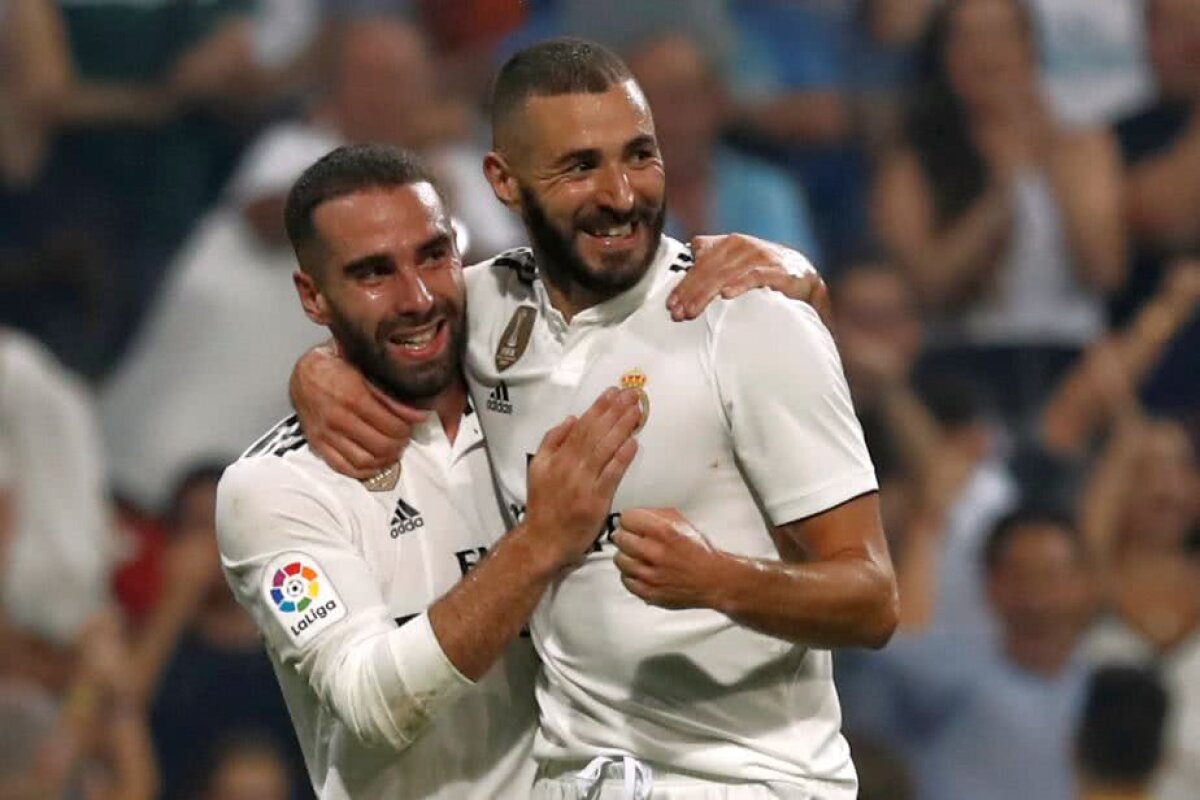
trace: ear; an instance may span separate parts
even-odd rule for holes
[[[486,154],[483,164],[484,173],[498,200],[513,211],[520,211],[520,192],[517,180],[504,156],[494,149]]]
[[[296,270],[293,274],[293,281],[303,308],[310,320],[321,326],[328,326],[330,319],[327,302],[318,285],[312,276],[300,270]]]

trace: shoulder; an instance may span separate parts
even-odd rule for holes
[[[532,250],[528,247],[520,247],[504,251],[492,258],[468,267],[464,269],[464,278],[469,296],[484,292],[496,293],[500,295],[523,295],[529,293],[537,273],[536,264]]]
[[[337,473],[320,459],[309,447],[300,427],[298,417],[293,414],[278,423],[252,444],[223,474],[217,494],[230,498],[237,497],[243,502],[273,502],[284,496],[311,496],[326,504],[340,491],[343,485],[358,485],[355,481]]]
[[[714,346],[725,343],[736,344],[744,341],[759,349],[776,350],[780,345],[791,351],[836,349],[831,335],[812,306],[805,302],[794,300],[774,290],[756,289],[731,300],[717,299],[703,313]]]

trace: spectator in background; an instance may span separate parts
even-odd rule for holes
[[[677,34],[646,40],[629,56],[629,64],[650,105],[658,111],[655,130],[665,162],[669,165],[667,188],[672,203],[666,231],[682,241],[707,231],[724,232],[739,231],[790,246],[819,264],[820,256],[803,196],[788,175],[773,165],[742,154],[720,143],[720,133],[728,111],[728,98],[716,67],[693,40]]]
[[[0,768],[0,797],[4,800],[57,800],[62,797],[86,800],[150,800],[157,797],[158,776],[148,733],[145,709],[125,670],[129,658],[126,641],[116,615],[103,611],[91,619],[79,638],[78,661],[61,705],[40,686],[7,681],[0,683],[0,729],[4,735]]]
[[[1147,103],[1153,92],[1153,81],[1145,51],[1144,0],[1028,0],[1038,28],[1045,87],[1056,118],[1068,125],[1106,125]]]
[[[833,281],[831,292],[839,349],[855,403],[870,445],[895,453],[899,469],[897,479],[882,481],[881,491],[888,529],[897,549],[908,553],[896,562],[908,568],[898,573],[903,601],[902,614],[908,625],[933,625],[987,638],[990,620],[977,567],[985,538],[997,519],[1016,505],[1018,489],[1002,457],[998,432],[973,386],[960,380],[915,380],[914,372],[925,335],[915,296],[904,274],[884,262],[862,262],[848,266]],[[925,570],[937,570],[940,596],[936,609],[923,587],[929,580]]]
[[[174,538],[164,560],[163,597],[141,630],[131,667],[142,695],[152,699],[151,723],[163,777],[164,798],[179,797],[199,780],[209,752],[230,731],[255,730],[270,738],[286,755],[292,783],[298,787],[308,787],[301,754],[275,676],[252,619],[238,606],[221,575],[215,533],[215,494],[222,466],[196,465],[181,479],[173,505]]]
[[[460,99],[444,96],[435,62],[422,33],[413,25],[393,16],[350,17],[340,25],[334,37],[326,93],[312,111],[311,121],[315,130],[344,142],[379,142],[403,147],[418,153],[439,181],[455,220],[466,230],[464,257],[468,259],[501,251],[525,242],[520,225],[494,197],[483,175],[482,164],[486,149],[475,142],[477,120]]]
[[[159,512],[166,507],[175,477],[198,460],[235,452],[288,413],[285,367],[315,342],[313,328],[295,303],[292,279],[296,261],[283,229],[283,201],[292,183],[308,165],[338,145],[335,138],[320,135],[302,124],[277,125],[248,151],[226,192],[225,201],[203,219],[178,255],[142,331],[100,394],[100,409],[109,451],[112,479],[117,491],[143,509]]]
[[[0,192],[0,214],[13,222],[0,229],[0,246],[11,248],[25,260],[26,286],[5,293],[0,315],[43,338],[66,364],[91,376],[102,374],[120,349],[156,287],[165,260],[213,198],[241,145],[242,133],[226,117],[227,91],[250,83],[240,52],[251,17],[249,0],[213,0],[204,4],[174,0],[133,4],[120,0],[19,0],[40,6],[38,15],[15,15],[13,20],[38,22],[11,36],[25,43],[17,52],[38,61],[27,69],[47,69],[56,78],[23,105],[27,130],[45,137],[45,159],[36,179],[15,190]],[[46,275],[45,260],[58,265],[60,272]],[[80,319],[87,318],[91,327],[81,336]]]
[[[922,74],[910,107],[904,144],[886,158],[877,176],[874,215],[880,237],[910,276],[924,307],[943,316],[939,339],[960,346],[946,353],[939,366],[986,379],[1002,409],[1017,419],[1042,398],[1048,381],[1082,346],[1105,330],[1104,295],[1121,287],[1125,274],[1123,227],[1120,214],[1119,167],[1111,138],[1101,130],[1066,131],[1058,126],[1040,98],[1034,32],[1027,10],[1016,0],[954,0],[938,7],[922,51]]]
[[[1146,17],[1149,51],[1159,91],[1149,107],[1119,122],[1116,129],[1126,169],[1126,213],[1132,240],[1132,270],[1130,283],[1114,305],[1116,320],[1123,321],[1134,314],[1146,299],[1161,289],[1177,257],[1200,254],[1200,0],[1146,0]],[[1152,409],[1172,413],[1184,413],[1200,417],[1200,370],[1195,370],[1194,355],[1200,345],[1200,321],[1193,321],[1179,336],[1177,342],[1147,382],[1144,397]]]
[[[1088,639],[1088,655],[1097,662],[1156,663],[1172,696],[1173,710],[1166,733],[1167,753],[1154,795],[1161,800],[1183,800],[1200,796],[1200,674],[1200,565],[1191,543],[1200,527],[1200,469],[1192,442],[1178,423],[1130,414],[1120,421],[1086,486],[1081,514],[1094,561],[1099,565],[1108,612]]]
[[[204,781],[204,787],[195,800],[290,800],[293,796],[293,778],[286,760],[278,745],[269,738],[240,732],[226,736],[214,750],[211,767]]]
[[[1169,705],[1169,698],[1160,680],[1152,671],[1129,667],[1110,666],[1097,669],[1089,682],[1082,718],[1075,737],[1076,759],[1080,785],[1079,800],[1152,800],[1151,785],[1163,758],[1163,737]]]
[[[99,433],[89,392],[38,343],[15,331],[0,329],[0,505],[5,513],[0,513],[0,659],[6,671],[17,672],[60,689],[70,667],[66,651],[90,616],[108,603],[108,577],[116,557],[110,505],[107,498]]]
[[[1010,800],[1015,797],[1068,800],[1075,797],[1071,741],[1088,671],[1077,649],[1091,611],[1090,575],[1084,545],[1069,522],[1053,514],[1020,509],[997,522],[981,555],[989,605],[996,618],[997,639],[987,647],[956,634],[906,630],[879,654],[843,653],[838,674],[848,728],[871,735],[910,757],[917,783],[916,797],[926,800]]]

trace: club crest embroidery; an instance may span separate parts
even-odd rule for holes
[[[536,316],[535,307],[524,305],[517,308],[502,334],[495,356],[495,365],[498,371],[503,372],[517,362],[524,354],[531,337]]]
[[[645,389],[648,379],[644,372],[636,368],[621,375],[620,383],[621,389],[633,389],[637,392],[639,409],[641,417],[634,432],[640,431],[646,424],[650,411],[650,399]]]
[[[375,492],[385,492],[394,489],[398,482],[401,472],[401,466],[400,462],[396,462],[391,466],[377,474],[369,478],[362,480],[361,483],[368,491]]]

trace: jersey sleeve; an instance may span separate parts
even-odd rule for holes
[[[353,541],[351,524],[344,507],[331,492],[282,459],[266,457],[240,461],[227,470],[218,488],[217,521],[223,571],[237,599],[248,610],[282,667],[300,673],[315,694],[361,739],[402,749],[413,742],[440,710],[452,703],[471,682],[459,673],[443,652],[425,613],[399,624],[389,616],[376,575]]]
[[[719,301],[710,319],[710,354],[717,391],[738,459],[773,524],[780,525],[821,513],[878,487],[833,339],[811,306],[770,292],[751,292],[732,301]]]

